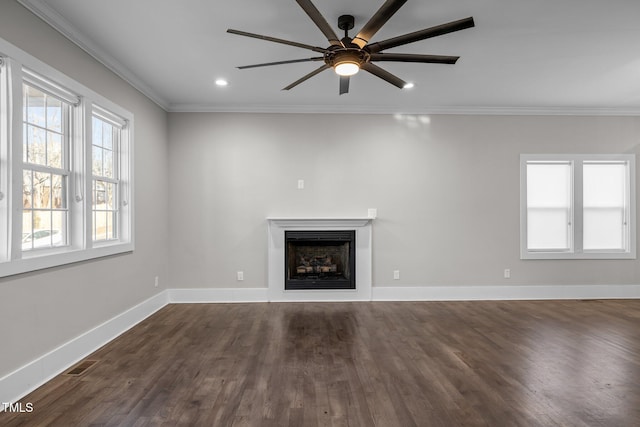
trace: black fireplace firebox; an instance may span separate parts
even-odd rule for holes
[[[339,230],[335,231],[285,231],[285,290],[352,289],[356,289],[355,274],[355,230]]]

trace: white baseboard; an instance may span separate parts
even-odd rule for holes
[[[268,302],[268,288],[191,288],[189,289],[168,289],[169,303],[221,303],[254,302]]]
[[[409,287],[387,286],[372,286],[372,301],[444,301],[467,300],[537,300],[560,299],[640,299],[640,285],[633,285],[515,285],[507,286],[501,285],[489,286],[485,285],[471,286],[419,286]],[[190,289],[169,289],[169,303],[218,303],[241,302],[268,302],[268,290],[264,288],[194,288]],[[295,301],[327,301],[322,294],[304,294],[305,291],[300,291],[301,296]],[[309,299],[303,296],[310,295]]]
[[[373,286],[373,301],[444,301],[467,300],[540,300],[563,299],[640,299],[640,285],[512,285],[510,286],[425,286],[407,287]]]
[[[0,402],[16,402],[21,398],[64,371],[93,352],[114,339],[149,316],[168,304],[167,291],[163,291],[94,328],[88,331],[29,363],[0,379]]]

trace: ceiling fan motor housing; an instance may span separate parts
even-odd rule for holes
[[[342,63],[353,63],[359,66],[369,61],[370,55],[365,51],[356,47],[357,48],[339,48],[330,50],[324,54],[324,59],[325,63],[333,67]]]

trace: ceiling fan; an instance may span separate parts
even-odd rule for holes
[[[387,0],[353,39],[348,36],[348,31],[354,27],[354,17],[350,15],[343,15],[338,18],[338,28],[344,31],[344,36],[341,40],[310,0],[295,0],[297,2],[326,37],[330,45],[326,49],[297,42],[231,29],[227,29],[228,33],[289,45],[313,51],[322,54],[322,56],[257,64],[237,67],[243,69],[303,62],[324,61],[323,65],[282,89],[289,90],[325,70],[333,68],[340,77],[339,95],[348,93],[350,77],[362,69],[401,89],[407,87],[407,82],[376,65],[372,62],[405,62],[455,64],[459,57],[453,56],[394,53],[381,53],[385,50],[433,37],[469,28],[474,26],[474,19],[470,17],[398,36],[374,43],[368,43],[375,33],[405,4],[407,0]]]

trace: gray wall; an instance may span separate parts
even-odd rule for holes
[[[560,261],[519,260],[519,154],[526,153],[639,153],[640,118],[619,117],[443,116],[348,115],[169,113],[171,225],[171,283],[173,287],[266,287],[266,216],[367,216],[367,208],[378,208],[378,216],[373,225],[373,286],[395,286],[637,284],[640,263],[636,260]],[[244,270],[245,282],[236,282],[235,271]],[[297,179],[305,179],[306,189],[296,190]],[[503,269],[511,268],[511,280],[503,279]],[[401,271],[401,280],[392,280],[395,269]]]
[[[2,341],[0,355],[0,377],[10,372],[161,291],[168,281],[167,252],[168,207],[167,180],[168,157],[167,114],[130,86],[14,1],[0,0],[0,36],[6,40],[132,112],[135,118],[135,207],[136,247],[133,253],[0,279],[0,324],[2,328]],[[154,288],[154,276],[159,276],[161,288]]]

